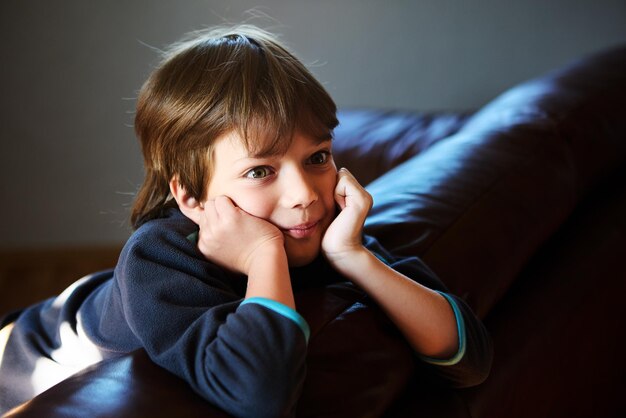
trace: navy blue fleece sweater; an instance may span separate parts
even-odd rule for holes
[[[48,387],[95,362],[143,348],[154,362],[187,381],[193,389],[215,405],[235,416],[287,416],[293,413],[305,379],[305,361],[307,352],[308,324],[295,310],[276,302],[260,298],[244,300],[247,277],[230,273],[206,260],[197,248],[193,237],[198,227],[173,208],[166,217],[148,222],[135,232],[124,247],[114,271],[102,272],[83,278],[59,296],[24,310],[16,320],[0,366],[0,413],[27,400]],[[453,385],[462,386],[483,376],[490,367],[489,339],[483,327],[463,301],[442,292],[455,310],[460,338],[458,353],[449,360],[421,359],[433,365],[437,373]],[[394,268],[429,287],[444,292],[442,284],[422,262],[415,258],[396,260],[373,239],[366,237],[366,246]],[[294,291],[311,286],[320,286],[345,280],[320,257],[308,266],[291,270]]]

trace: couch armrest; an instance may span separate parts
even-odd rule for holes
[[[307,376],[297,410],[298,417],[314,416],[381,415],[400,396],[414,369],[414,354],[395,327],[363,292],[345,281],[322,288],[306,289],[295,294],[299,311],[307,321],[311,330],[307,359]],[[153,363],[143,349],[120,357],[100,362],[68,378],[10,412],[7,416],[13,418],[36,417],[66,418],[81,417],[136,417],[140,416],[197,417],[225,417],[229,416],[193,392],[187,383]]]
[[[194,393],[184,381],[154,364],[142,349],[121,357],[104,361],[80,372],[42,393],[32,400],[8,412],[6,417],[19,418],[30,417],[67,418],[102,417],[106,416],[125,417],[153,416],[194,417],[198,416],[219,418],[228,416]]]

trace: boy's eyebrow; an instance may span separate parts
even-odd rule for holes
[[[317,146],[325,143],[332,143],[332,139],[333,139],[331,135],[327,135],[329,136],[319,137],[317,137],[313,140],[309,141]]]
[[[258,159],[274,157],[284,154],[280,152],[273,152],[261,151],[256,153],[251,153],[246,157],[244,157],[236,161],[246,159]],[[332,138],[331,134],[323,137],[308,137],[310,143],[316,145],[314,146],[319,146],[326,143],[332,143]]]

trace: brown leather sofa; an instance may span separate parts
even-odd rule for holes
[[[310,290],[296,296],[299,308],[311,326],[309,377],[298,416],[471,417],[475,418],[522,417],[626,417],[626,356],[622,355],[626,342],[626,266],[626,45],[591,56],[511,89],[475,113],[416,113],[370,110],[345,110],[340,113],[341,124],[336,132],[335,154],[338,164],[349,167],[374,196],[375,205],[365,228],[388,248],[399,253],[421,256],[453,292],[464,297],[486,324],[494,340],[494,362],[490,376],[478,387],[451,389],[428,378],[428,373],[405,358],[404,349],[383,316],[369,305],[361,292],[349,285]],[[59,417],[226,416],[193,393],[182,381],[151,363],[143,351],[100,363],[64,381],[8,415],[14,417]]]

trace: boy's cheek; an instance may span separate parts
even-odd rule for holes
[[[229,196],[235,205],[247,213],[258,218],[268,220],[272,212],[271,207],[263,202],[262,198],[258,196],[254,193],[249,193],[242,196]]]

